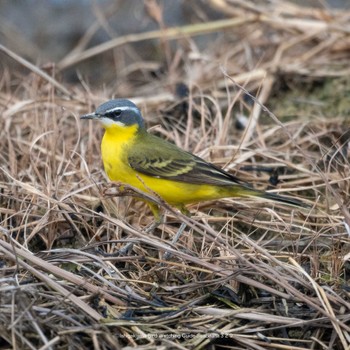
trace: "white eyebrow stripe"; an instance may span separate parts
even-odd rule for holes
[[[123,111],[128,110],[132,110],[137,113],[140,113],[138,108],[137,107],[127,106],[123,106],[119,107],[115,107],[108,110],[107,109],[105,113],[108,113],[113,112],[117,110]]]

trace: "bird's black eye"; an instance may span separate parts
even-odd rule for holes
[[[117,120],[120,115],[121,115],[122,111],[120,110],[115,110],[113,111],[108,113],[107,116],[113,120]]]

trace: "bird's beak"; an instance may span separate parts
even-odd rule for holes
[[[100,115],[94,112],[92,113],[91,113],[80,116],[80,119],[97,119],[101,116]]]

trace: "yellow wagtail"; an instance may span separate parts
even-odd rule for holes
[[[105,129],[105,133],[102,140],[101,149],[103,164],[108,177],[113,181],[128,184],[139,189],[144,192],[154,192],[171,205],[179,209],[183,212],[187,212],[185,208],[186,204],[229,197],[258,197],[280,202],[290,205],[302,207],[306,206],[298,200],[280,196],[251,188],[248,184],[225,171],[188,152],[184,151],[173,144],[147,132],[141,113],[135,104],[125,99],[114,99],[100,105],[94,113],[83,115],[80,119],[95,119],[100,121]],[[159,208],[154,204],[148,203],[157,221],[160,221]]]

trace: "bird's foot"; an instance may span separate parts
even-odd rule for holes
[[[105,257],[113,257],[128,256],[132,250],[133,248],[134,243],[130,242],[131,243],[127,243],[124,247],[113,253],[107,253],[102,250],[103,249],[97,248],[96,251],[97,253]]]

